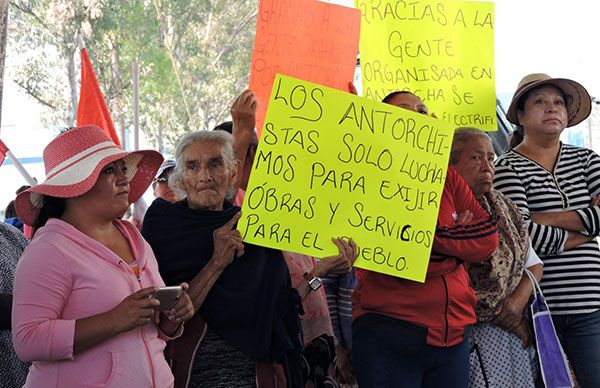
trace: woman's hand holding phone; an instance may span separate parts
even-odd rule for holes
[[[163,287],[159,289],[153,294],[149,297],[156,299],[161,303],[159,307],[160,311],[167,311],[174,307],[177,301],[184,291],[182,286],[171,286],[169,287]]]
[[[128,296],[118,305],[107,313],[111,316],[109,320],[115,327],[116,334],[134,329],[135,328],[149,323],[154,315],[154,309],[158,307],[158,302],[152,296],[159,289],[155,287],[149,287],[140,290]]]
[[[172,289],[179,289],[178,296],[174,299],[172,299],[172,293],[164,297],[164,304],[160,296],[159,297],[160,291],[153,297],[161,301],[160,309],[170,321],[177,323],[181,323],[190,319],[194,314],[194,308],[191,300],[186,291],[190,286],[184,282],[180,286],[174,287],[169,287]]]

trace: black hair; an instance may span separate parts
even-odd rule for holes
[[[46,195],[43,198],[43,204],[33,226],[34,232],[45,225],[50,218],[61,218],[66,208],[66,201],[64,198],[60,198]]]
[[[403,90],[401,91],[395,91],[387,95],[382,101],[383,103],[387,103],[389,104],[392,99],[396,96],[402,94],[409,94],[413,95],[415,94],[409,91]]]
[[[511,150],[516,147],[523,141],[524,137],[524,128],[519,124],[515,124],[515,128],[513,132],[509,135],[508,140],[509,146]],[[525,101],[530,94],[531,90],[530,90],[520,96],[516,103],[516,111],[523,111],[525,106]],[[518,122],[518,117],[517,120]]]
[[[4,213],[5,219],[17,217],[17,216],[14,203],[16,201],[12,200],[11,200],[7,206]]]
[[[233,122],[231,121],[227,121],[218,125],[213,128],[213,131],[220,130],[227,132],[233,135],[232,130],[233,132]],[[253,146],[255,150],[257,146],[256,142],[255,144],[250,144],[248,149],[246,153],[246,157],[248,157],[250,150]]]
[[[231,121],[227,121],[218,125],[213,128],[213,131],[217,130],[221,130],[229,133],[232,134],[233,128],[233,122]]]
[[[508,137],[509,148],[512,149],[516,147],[523,141],[524,137],[524,130],[522,126],[518,125],[516,125],[515,129]]]

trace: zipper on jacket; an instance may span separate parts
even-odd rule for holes
[[[155,373],[154,367],[153,365],[148,343],[144,333],[144,326],[140,326],[140,331],[149,366],[151,374],[152,388],[156,388]],[[141,268],[138,267],[138,274],[136,274],[128,264],[123,261],[120,262],[127,266],[128,272],[132,273],[136,278],[137,282],[138,280],[139,289],[142,289],[141,276]],[[131,278],[128,276],[129,280]]]
[[[444,319],[445,326],[444,331],[444,335],[443,346],[445,347],[447,346],[448,328],[448,313],[449,299],[447,281],[446,283],[445,275],[441,275],[441,278],[443,282],[445,295]]]

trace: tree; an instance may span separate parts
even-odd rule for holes
[[[0,124],[1,122],[1,103],[3,94],[4,76],[4,68],[6,49],[7,28],[8,14],[8,0],[0,0]]]
[[[11,69],[11,75],[17,84],[46,108],[44,122],[68,126],[74,125],[78,91],[79,59],[76,38],[78,34],[84,37],[117,129],[131,128],[132,122],[132,97],[131,66],[136,60],[140,65],[140,126],[159,150],[172,146],[182,133],[191,130],[208,129],[227,118],[229,106],[233,100],[247,85],[257,9],[257,1],[229,2],[222,0],[153,0],[149,1],[123,0],[102,1],[98,0],[12,0],[10,46],[19,46],[19,51],[27,53],[18,67]]]

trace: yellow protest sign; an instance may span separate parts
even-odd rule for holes
[[[326,87],[281,75],[276,75],[262,136],[258,146],[238,226],[245,242],[320,257],[337,254],[337,249],[330,238],[340,236],[353,237],[361,249],[355,266],[417,281],[424,281],[433,240],[442,189],[445,181],[448,157],[452,139],[452,129],[443,121]]]
[[[497,131],[494,61],[494,4],[490,2],[450,1],[422,1],[408,2],[396,0],[355,0],[356,7],[361,11],[360,55],[364,97],[380,101],[389,93],[398,90],[409,90],[418,95],[438,118],[446,121],[454,127],[463,126],[473,126],[490,131]]]

